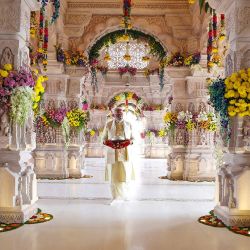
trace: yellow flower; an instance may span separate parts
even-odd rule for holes
[[[121,99],[121,96],[119,95],[117,96],[115,96],[115,100],[118,101],[122,100]]]
[[[230,78],[231,81],[234,82],[237,80],[238,74],[239,73],[233,73]]]
[[[6,64],[5,63],[4,68],[6,71],[11,71],[13,68],[11,64]]]
[[[236,98],[240,98],[238,97],[240,96],[238,92],[235,92],[234,97],[234,98],[238,99]]]
[[[39,102],[41,98],[40,97],[39,95],[35,97],[35,102]]]
[[[241,78],[246,81],[248,80],[248,76],[245,72],[244,70],[244,73],[241,74]]]
[[[247,96],[248,96],[246,92],[242,93],[240,95],[241,98],[247,98]]]
[[[244,86],[240,86],[238,89],[239,94],[243,94],[246,93],[246,87]]]
[[[230,77],[227,77],[225,80],[225,83],[227,86],[230,82]]]
[[[236,103],[236,100],[234,99],[229,102],[231,105],[232,105]]]
[[[170,113],[172,112],[167,112],[164,117],[164,122],[166,123],[171,121],[172,114]]]
[[[43,53],[43,49],[42,48],[38,48],[37,51],[37,52],[42,53]]]
[[[228,88],[229,90],[234,88],[234,84],[231,82],[229,82],[226,86],[227,90]]]
[[[228,106],[228,111],[231,112],[235,111],[235,107],[233,106]]]
[[[233,117],[234,116],[236,115],[236,112],[232,111],[230,113],[229,111],[229,116]]]
[[[33,110],[37,109],[38,107],[38,103],[34,103],[33,106]]]
[[[93,130],[92,131],[91,129],[90,134],[92,137],[94,136],[96,132]]]
[[[6,76],[7,78],[9,74],[8,71],[2,70],[0,70],[0,75],[5,78]]]
[[[159,137],[163,137],[166,136],[166,131],[163,129],[159,130],[158,133]]]
[[[226,93],[227,97],[225,95],[226,98],[230,98],[234,97],[235,91],[233,90],[229,90],[227,94]]]
[[[38,73],[39,73],[37,69],[33,69],[33,73],[36,75],[38,75]]]
[[[192,130],[195,128],[195,124],[191,121],[188,121],[186,125],[187,130],[191,131]]]
[[[233,88],[237,90],[241,85],[240,81],[236,81],[233,85]]]

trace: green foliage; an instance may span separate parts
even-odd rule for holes
[[[31,87],[18,87],[13,90],[13,92],[11,96],[11,105],[10,116],[12,120],[13,121],[21,126],[25,126],[24,125],[32,111],[33,102],[34,92]]]
[[[150,35],[149,35],[137,30],[127,30],[127,35],[132,39],[137,40],[141,40],[149,44],[150,50],[150,54],[151,54],[155,56],[160,60],[161,60],[165,57],[166,53],[163,47],[160,42]],[[115,44],[125,33],[125,32],[124,28],[123,30],[119,30],[109,33],[102,37],[94,44],[89,53],[89,57],[90,61],[98,58],[100,54],[99,53],[102,48],[111,44]]]

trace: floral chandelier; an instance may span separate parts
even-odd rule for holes
[[[132,0],[123,0],[123,18],[120,26],[124,29],[124,35],[122,35],[116,44],[112,44],[111,46],[107,45],[106,48],[106,52],[104,57],[104,61],[108,62],[108,66],[113,69],[118,68],[124,67],[131,68],[142,69],[147,67],[150,59],[148,55],[149,51],[147,50],[147,46],[143,44],[136,44],[132,41],[130,41],[131,37],[129,36],[128,31],[132,28],[131,19],[131,14]]]

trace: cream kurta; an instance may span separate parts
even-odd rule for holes
[[[131,150],[131,146],[121,149],[117,149],[107,148],[106,162],[105,179],[107,181],[111,181],[113,198],[124,198],[125,193],[124,186],[126,182],[134,178],[134,174],[133,165],[131,161],[131,156],[132,152]],[[104,132],[103,140],[106,141],[106,140],[127,139],[133,140],[132,129],[130,124],[124,121],[118,122],[112,121],[107,123]]]

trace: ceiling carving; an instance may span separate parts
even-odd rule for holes
[[[133,0],[132,19],[133,28],[151,34],[159,39],[170,52],[180,51],[184,51],[194,52],[198,50],[200,45],[201,33],[206,33],[205,29],[200,28],[202,24],[200,15],[193,15],[194,12],[200,13],[197,5],[196,10],[192,9],[186,0]],[[118,29],[122,18],[122,10],[123,0],[64,0],[65,4],[64,21],[64,33],[68,38],[70,47],[76,47],[85,50],[93,44],[97,38],[107,33]]]
[[[151,1],[145,0],[134,0],[133,3],[133,9],[139,8],[152,9],[164,9],[168,8],[173,9],[188,9],[189,7],[188,2],[185,0],[160,0],[162,1],[156,0]],[[95,0],[91,1],[77,0],[71,0],[67,1],[68,8],[86,8],[84,9],[102,8],[106,9],[107,8],[117,8],[121,9],[122,7],[122,1],[115,0],[111,1],[105,1]]]

